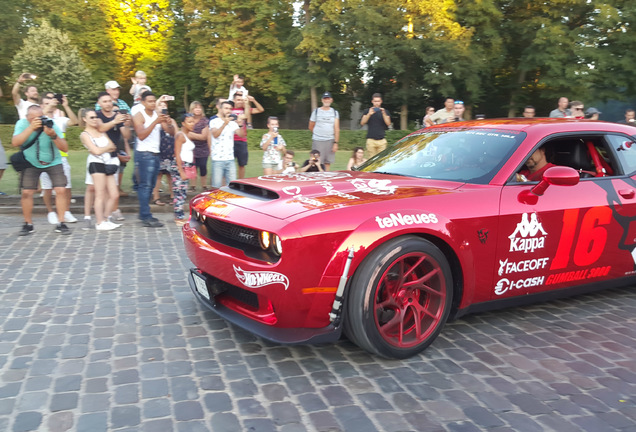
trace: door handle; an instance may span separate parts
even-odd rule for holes
[[[621,190],[618,190],[618,192],[622,197],[630,199],[635,197],[635,191],[632,189],[625,189]]]

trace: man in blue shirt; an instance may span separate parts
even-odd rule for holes
[[[38,181],[41,173],[46,172],[49,176],[56,194],[56,210],[59,221],[64,221],[64,214],[66,210],[65,189],[67,182],[66,176],[63,169],[60,151],[68,151],[68,143],[63,137],[63,133],[53,121],[43,116],[42,108],[37,105],[31,105],[27,110],[25,119],[21,119],[16,123],[12,140],[12,146],[19,147],[25,144],[33,144],[24,150],[25,159],[32,165],[20,173],[21,203],[25,223],[19,235],[24,236],[34,232],[32,217],[33,203],[33,196],[38,186]],[[55,231],[64,235],[71,234],[65,223],[61,222],[56,225]]]

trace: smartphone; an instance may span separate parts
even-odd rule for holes
[[[162,109],[162,114],[167,115],[168,113],[168,109],[164,109],[166,108]]]
[[[60,93],[56,93],[55,95],[54,93],[54,98],[57,99],[58,103],[61,104],[63,103],[63,97],[64,95]]]
[[[171,101],[175,100],[174,96],[170,96],[168,95],[164,97],[164,100],[167,101]]]
[[[129,114],[128,113],[128,110],[124,109],[119,110],[119,113],[125,115]]]

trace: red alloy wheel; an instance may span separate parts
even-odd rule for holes
[[[446,301],[446,285],[443,272],[439,264],[428,255],[422,252],[414,252],[402,256],[391,265],[382,275],[375,297],[374,308],[375,322],[379,332],[385,341],[397,347],[409,348],[426,341],[437,328],[444,313]]]
[[[432,343],[440,333],[450,313],[453,296],[453,275],[447,258],[438,247],[428,240],[413,235],[404,235],[383,243],[370,253],[356,270],[348,292],[344,322],[344,331],[349,339],[368,352],[390,358],[407,358],[419,353]]]

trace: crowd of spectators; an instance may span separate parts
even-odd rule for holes
[[[132,176],[133,190],[139,201],[139,219],[144,226],[152,228],[164,226],[162,222],[153,216],[150,204],[165,206],[160,195],[164,177],[168,179],[176,225],[185,223],[184,207],[188,191],[206,190],[211,187],[219,187],[245,175],[245,169],[248,163],[247,130],[252,128],[252,117],[266,111],[245,86],[245,78],[239,75],[233,77],[227,97],[215,100],[216,114],[208,118],[201,103],[194,100],[181,120],[181,128],[169,115],[169,104],[175,97],[154,94],[143,71],[136,71],[129,92],[133,100],[132,109],[120,96],[121,87],[114,79],[105,83],[105,90],[97,95],[95,107],[79,110],[84,129],[79,138],[88,152],[86,167],[86,186],[83,228],[109,231],[119,227],[125,218],[118,207],[119,197],[127,195],[121,188],[125,169],[131,159],[135,162]],[[19,117],[13,133],[12,145],[21,149],[28,166],[20,173],[20,185],[24,223],[20,235],[34,233],[32,214],[34,194],[40,189],[48,212],[47,218],[59,234],[71,234],[67,224],[79,221],[70,211],[71,195],[71,178],[65,134],[68,127],[79,123],[65,95],[48,92],[41,97],[36,86],[28,83],[37,77],[28,73],[22,73],[11,91]],[[294,161],[295,153],[287,149],[285,139],[279,132],[279,119],[270,115],[267,119],[267,131],[261,138],[263,174],[328,171],[334,162],[340,136],[340,113],[332,107],[333,97],[329,91],[321,95],[321,106],[311,112],[308,128],[312,133],[312,145],[309,157],[301,166]],[[386,131],[391,125],[391,114],[383,105],[382,94],[374,93],[371,99],[371,105],[362,112],[360,125],[367,127],[366,156],[373,157],[387,147]],[[423,127],[466,120],[466,108],[463,101],[448,97],[439,111],[429,105],[422,121]],[[549,117],[585,118],[597,120],[601,112],[592,106],[586,110],[582,102],[561,97]],[[366,161],[365,148],[355,147],[346,169],[355,169]],[[621,123],[636,124],[634,109],[628,109]],[[536,116],[535,108],[529,105],[524,107],[522,116],[528,118]],[[3,150],[0,154],[0,180],[8,163]],[[208,182],[208,167],[212,173]]]

